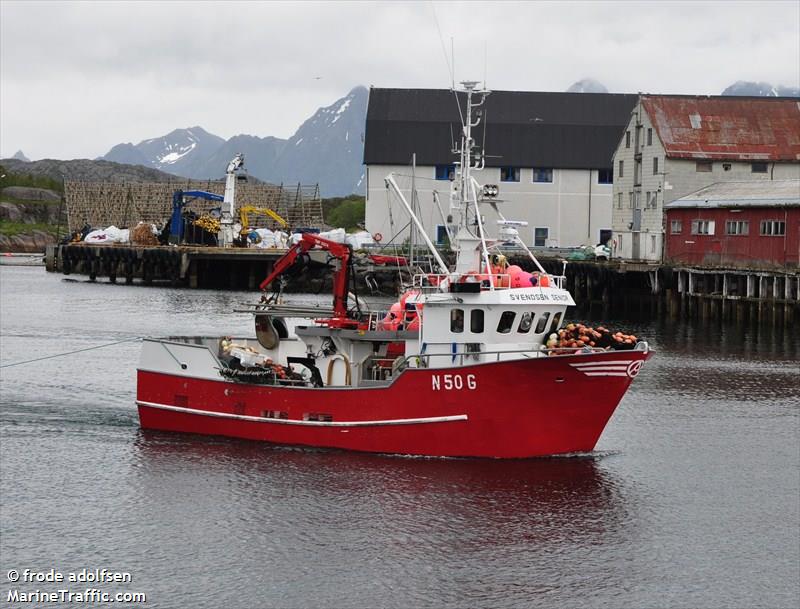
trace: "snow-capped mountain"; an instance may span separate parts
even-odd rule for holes
[[[568,88],[566,92],[587,93],[608,93],[607,89],[603,84],[596,80],[591,78],[584,78],[574,83]]]
[[[222,177],[229,161],[239,152],[245,155],[245,168],[250,175],[265,181],[281,184],[319,184],[322,196],[344,196],[354,193],[363,193],[363,137],[368,93],[366,87],[356,87],[346,96],[319,110],[301,125],[295,134],[287,140],[270,136],[263,137],[241,134],[227,140],[211,134],[199,127],[175,130],[163,137],[145,140],[135,145],[129,143],[116,145],[102,159],[122,163],[142,165],[186,177],[201,179],[217,179]]]
[[[102,158],[111,161],[130,164],[139,164],[178,175],[197,178],[209,176],[199,175],[198,171],[207,157],[214,153],[226,140],[209,133],[199,126],[183,129],[177,129],[162,137],[145,140],[134,146],[130,143],[117,145]]]
[[[320,109],[299,127],[295,134],[287,141],[276,162],[276,175],[285,183],[299,182],[304,183],[319,182],[323,196],[345,196],[353,193],[364,194],[363,142],[362,138],[366,117],[368,94],[366,87],[356,87],[347,95],[329,106]]]
[[[761,96],[784,97],[800,97],[800,88],[777,85],[777,86],[764,82],[738,81],[725,89],[721,94],[724,96]]]

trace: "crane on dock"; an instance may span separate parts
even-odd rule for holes
[[[190,202],[197,198],[219,202],[224,202],[224,197],[214,193],[196,190],[184,191],[179,189],[173,193],[172,210],[170,225],[169,244],[181,244],[184,232],[183,209]]]
[[[234,230],[235,212],[235,199],[236,173],[244,165],[244,155],[240,152],[229,162],[226,172],[226,181],[222,208],[220,222],[220,247],[232,247],[234,239],[238,237]]]

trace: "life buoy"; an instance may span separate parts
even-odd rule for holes
[[[373,236],[373,240],[378,243],[379,243],[382,241],[383,237],[381,233],[380,232],[376,232]]]

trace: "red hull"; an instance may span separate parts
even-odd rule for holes
[[[232,437],[276,443],[383,453],[434,456],[517,458],[592,451],[605,426],[649,352],[629,351],[509,361],[446,369],[407,369],[389,387],[348,389],[317,389],[249,385],[139,370],[137,396],[141,428]],[[307,421],[309,413],[330,415],[331,421]],[[273,419],[266,411],[285,413],[288,420]]]

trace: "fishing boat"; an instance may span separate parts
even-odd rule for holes
[[[500,216],[497,241],[487,237],[482,210],[489,204],[497,211],[497,186],[479,184],[471,173],[484,165],[471,132],[480,122],[478,110],[489,93],[468,80],[460,93],[467,107],[449,203],[454,228],[450,240],[454,262],[448,266],[427,235],[423,225],[390,174],[385,182],[402,203],[435,262],[435,268],[414,275],[412,282],[388,311],[371,311],[350,291],[354,255],[351,247],[310,233],[302,234],[261,283],[261,301],[241,311],[255,317],[255,336],[173,337],[144,340],[138,369],[137,402],[141,428],[248,439],[270,443],[406,455],[440,457],[522,458],[592,451],[609,420],[651,352],[647,342],[628,340],[618,350],[589,341],[557,341],[567,308],[575,304],[562,275],[548,274],[518,235],[519,223]],[[286,273],[308,255],[322,249],[334,264],[332,308],[284,303],[282,293]],[[498,245],[513,241],[530,256],[532,273],[508,264]]]

